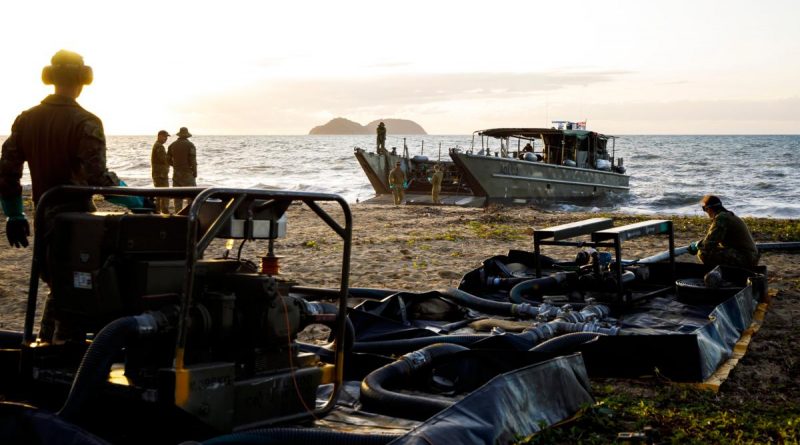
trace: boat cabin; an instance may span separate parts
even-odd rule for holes
[[[615,137],[585,130],[585,122],[553,121],[554,126],[550,128],[502,128],[477,131],[473,134],[472,150],[479,154],[562,166],[611,171],[624,174],[623,158],[615,159]],[[476,136],[480,137],[480,150],[476,145]]]

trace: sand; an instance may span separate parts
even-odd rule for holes
[[[480,266],[482,261],[494,255],[506,254],[511,249],[532,250],[532,230],[580,220],[596,216],[592,214],[545,212],[530,208],[510,207],[479,209],[403,205],[354,204],[350,207],[353,217],[353,234],[349,283],[350,287],[367,287],[417,291],[457,286],[464,274]],[[778,403],[782,400],[799,400],[800,392],[795,383],[800,376],[800,307],[800,277],[797,254],[766,252],[761,261],[769,269],[769,285],[774,297],[764,324],[751,343],[749,351],[720,390],[731,397],[760,400],[766,403]],[[298,203],[288,209],[287,236],[275,242],[275,254],[281,257],[281,275],[306,286],[339,287],[343,249],[341,239],[306,206]],[[32,249],[14,249],[4,245],[0,252],[0,329],[22,330]],[[642,237],[624,244],[623,257],[633,259],[661,252],[667,248],[666,237]],[[248,242],[242,251],[242,257],[256,261],[267,252],[267,242]],[[682,246],[703,236],[676,226],[676,246]],[[543,253],[565,259],[574,257],[574,248],[547,246]],[[223,241],[215,241],[206,252],[206,258],[222,257],[225,249]],[[343,225],[342,210],[335,204],[323,206]],[[41,302],[46,292],[42,284],[39,294]],[[0,227],[0,238],[5,243],[4,228]],[[695,260],[684,255],[680,261]],[[756,239],[761,243],[775,240]],[[106,210],[114,207],[104,203]],[[231,255],[236,255],[237,243]]]

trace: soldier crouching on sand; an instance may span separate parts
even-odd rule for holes
[[[690,254],[696,254],[702,263],[711,266],[723,265],[747,268],[757,266],[760,255],[746,223],[732,212],[724,208],[719,197],[712,195],[705,195],[701,201],[702,208],[713,221],[703,240],[691,243],[688,250]]]

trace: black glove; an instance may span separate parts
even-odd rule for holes
[[[7,238],[11,246],[18,248],[23,247],[27,247],[29,243],[26,237],[30,236],[30,227],[28,221],[23,217],[21,218],[7,219],[6,230]]]

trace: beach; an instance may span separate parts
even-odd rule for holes
[[[505,254],[511,249],[532,250],[532,230],[599,216],[595,213],[570,213],[543,211],[525,207],[491,207],[487,209],[401,205],[354,204],[350,206],[353,217],[353,234],[349,286],[419,291],[458,286],[462,275],[482,265],[482,261],[492,256]],[[796,384],[800,372],[800,298],[800,273],[797,267],[797,255],[789,253],[764,252],[760,264],[767,265],[771,304],[763,324],[754,336],[747,353],[720,389],[721,396],[758,403],[777,404],[800,400],[800,390]],[[297,203],[287,210],[287,235],[275,242],[275,254],[280,257],[281,277],[305,286],[337,287],[341,278],[342,242],[307,206]],[[32,250],[4,247],[0,253],[0,330],[22,330]],[[667,248],[667,240],[663,236],[637,238],[623,245],[623,258],[640,258],[661,252]],[[702,237],[703,231],[675,220],[675,246],[683,246]],[[242,250],[242,257],[256,261],[267,252],[267,242],[248,242]],[[544,254],[569,259],[574,256],[574,248],[546,246]],[[215,240],[206,252],[206,258],[221,257],[225,252],[224,240]],[[326,203],[323,207],[343,225],[342,212],[337,203]],[[614,217],[617,225],[633,222],[631,214],[602,214]],[[46,286],[41,283],[39,291],[40,308],[46,292]],[[102,201],[99,208],[106,210],[120,210]],[[754,233],[757,242],[775,241]],[[697,261],[684,254],[679,261]],[[234,256],[239,246],[238,241],[232,250]],[[5,243],[4,228],[0,228],[2,238]],[[653,218],[671,218],[661,215]]]

